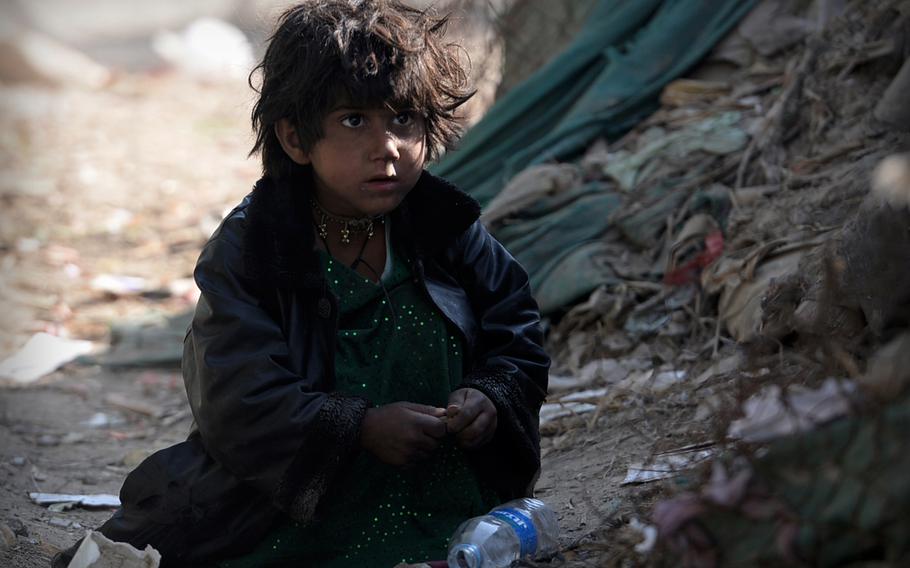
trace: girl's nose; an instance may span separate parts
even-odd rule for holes
[[[374,152],[374,159],[378,159],[384,161],[396,161],[400,158],[399,145],[399,140],[394,134],[384,129],[379,135],[376,144]]]

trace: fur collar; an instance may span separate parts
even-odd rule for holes
[[[322,278],[314,250],[314,233],[308,198],[311,181],[308,168],[306,174],[294,179],[280,180],[264,177],[256,183],[246,209],[247,229],[244,236],[244,272],[248,278],[286,288],[313,287],[322,286]],[[449,245],[479,218],[480,207],[477,201],[447,181],[424,171],[415,186],[398,209],[392,215],[392,226],[394,231],[413,245],[413,250],[420,258],[438,253]]]

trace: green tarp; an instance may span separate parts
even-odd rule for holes
[[[511,176],[529,165],[555,159],[567,159],[577,154],[598,137],[617,138],[657,108],[659,93],[666,84],[691,68],[750,10],[755,0],[599,0],[576,40],[561,54],[498,101],[465,136],[458,150],[447,155],[431,169],[463,188],[484,204],[495,196]]]
[[[708,213],[722,227],[730,206],[729,193],[709,187],[696,187],[689,191],[678,191],[693,178],[706,174],[705,167],[714,157],[742,150],[747,142],[747,136],[740,126],[743,117],[737,112],[718,112],[670,132],[653,127],[639,137],[639,147],[633,152],[622,150],[612,153],[602,172],[610,181],[545,183],[549,190],[533,192],[533,201],[521,194],[519,208],[506,206],[506,217],[496,214],[518,185],[527,192],[553,174],[551,166],[534,166],[515,179],[488,208],[495,213],[486,219],[492,231],[529,272],[532,289],[542,312],[547,315],[583,298],[600,285],[619,283],[624,277],[614,267],[617,244],[608,240],[607,231],[614,227],[613,238],[620,234],[624,247],[647,249],[658,243],[668,217],[674,216],[681,222],[694,213]],[[646,273],[624,274],[635,279],[658,279],[660,268],[651,266]]]
[[[430,169],[462,187],[485,205],[498,194],[510,178],[529,166],[550,161],[569,161],[599,137],[615,140],[656,109],[661,88],[693,67],[750,10],[755,0],[598,0],[578,37],[563,53],[499,100],[463,138],[461,146]],[[609,270],[599,266],[591,253],[598,249],[598,237],[607,230],[607,218],[622,202],[612,189],[603,185],[579,187],[570,200],[564,195],[536,205],[524,218],[531,221],[493,232],[521,260],[531,275],[532,287],[546,313],[581,297],[608,279]],[[555,272],[564,273],[571,264],[575,284],[547,278]]]

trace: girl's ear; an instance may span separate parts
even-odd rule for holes
[[[274,127],[275,132],[280,144],[287,155],[296,163],[300,165],[306,165],[310,163],[309,152],[305,151],[302,147],[296,130],[287,118],[283,118],[278,121]]]

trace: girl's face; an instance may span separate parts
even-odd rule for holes
[[[312,165],[317,200],[328,210],[338,215],[354,217],[374,216],[390,212],[397,207],[416,183],[423,169],[426,155],[426,135],[424,119],[419,113],[412,111],[396,111],[381,107],[362,108],[350,106],[339,106],[329,112],[323,121],[323,136],[308,152],[298,149],[300,159],[292,158],[299,163]]]

